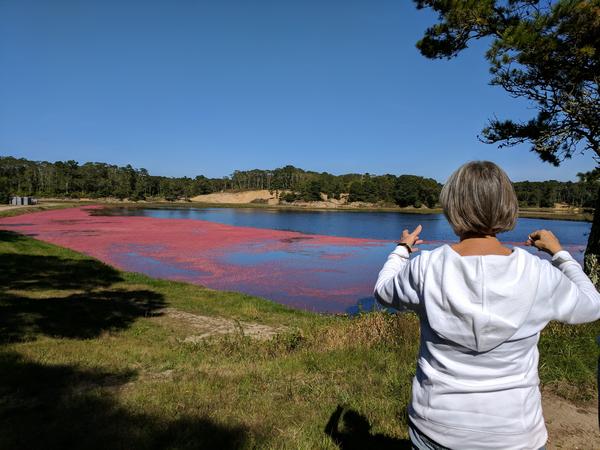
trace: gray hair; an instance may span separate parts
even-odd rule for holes
[[[489,161],[472,161],[463,165],[452,174],[442,189],[440,195],[440,202],[447,219],[456,234],[460,236],[471,234],[492,235],[513,229],[516,223],[518,212],[518,201],[512,184],[506,173],[499,166]]]

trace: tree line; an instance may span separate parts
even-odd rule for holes
[[[244,171],[236,170],[229,176],[221,178],[208,178],[202,175],[194,177],[168,177],[152,175],[144,168],[133,168],[130,164],[123,167],[99,162],[79,163],[73,160],[52,162],[27,160],[7,156],[0,158],[0,196],[4,204],[11,195],[65,198],[100,198],[113,197],[121,199],[139,200],[160,198],[169,200],[184,199],[213,192],[264,189],[279,193],[282,201],[318,201],[325,197],[339,199],[346,194],[348,202],[363,202],[394,206],[436,207],[442,185],[433,179],[414,175],[393,175],[351,174],[335,175],[325,172],[308,171],[289,165],[271,170],[256,169]],[[521,206],[538,207],[550,207],[557,203],[564,203],[576,207],[591,207],[595,204],[600,177],[598,170],[579,174],[579,182],[546,181],[538,182],[525,181],[513,183]]]

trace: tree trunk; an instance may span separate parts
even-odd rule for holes
[[[584,257],[584,270],[598,290],[600,287],[600,189],[599,189],[594,212],[593,221]]]

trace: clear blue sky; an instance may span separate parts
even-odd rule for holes
[[[435,18],[430,12],[416,10],[411,1],[383,0],[215,0],[211,1],[53,0],[1,0],[0,5],[0,154],[39,160],[99,161],[147,168],[153,175],[225,177],[235,169],[273,168],[288,164],[307,169],[334,173],[417,174],[444,181],[454,168],[470,159],[490,159],[502,165],[514,180],[575,179],[575,173],[593,168],[591,155],[579,156],[557,168],[541,162],[526,146],[507,150],[480,143],[476,137],[490,116],[526,118],[532,114],[525,103],[510,98],[499,88],[490,87],[483,45],[477,45],[452,61],[429,61],[419,54],[414,44]]]

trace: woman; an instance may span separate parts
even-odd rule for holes
[[[538,343],[540,332],[551,319],[572,324],[594,321],[600,318],[600,296],[577,262],[561,246],[558,240],[550,231],[538,230],[529,235],[527,243],[552,255],[551,263],[517,247],[511,249],[501,244],[495,235],[514,228],[517,219],[518,203],[511,182],[503,170],[492,162],[480,161],[465,164],[452,174],[441,193],[440,200],[446,217],[461,242],[443,246],[408,259],[420,241],[421,225],[410,233],[405,229],[397,247],[389,256],[378,277],[374,293],[379,303],[399,309],[412,309],[419,315],[421,327],[420,347],[416,375],[413,380],[411,402],[408,409],[410,422],[409,432],[414,449],[539,449],[544,447],[547,437],[541,406],[538,372]]]

